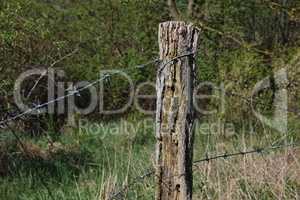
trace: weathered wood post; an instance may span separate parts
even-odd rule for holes
[[[191,24],[183,22],[172,21],[159,24],[159,39],[160,59],[163,61],[158,70],[157,77],[157,101],[156,124],[156,136],[157,140],[156,149],[156,200],[192,200],[192,168],[193,146],[193,128],[194,116],[192,99],[195,76],[195,53],[197,48],[198,30]]]

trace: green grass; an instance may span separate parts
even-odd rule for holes
[[[126,127],[125,121],[120,121],[105,123],[88,129],[92,124],[86,125],[80,130],[74,130],[59,136],[53,133],[35,138],[21,135],[22,140],[28,148],[32,155],[25,154],[9,132],[1,133],[0,142],[7,144],[1,151],[6,160],[1,160],[3,166],[7,165],[6,173],[0,179],[0,199],[14,200],[53,199],[96,199],[105,199],[105,195],[116,192],[136,177],[144,174],[146,170],[152,167],[155,143],[153,126],[151,126],[151,120],[141,124],[141,120],[130,120],[130,124]],[[299,173],[291,174],[289,170],[281,174],[277,170],[284,169],[285,158],[292,154],[293,161],[289,169],[299,168],[299,151],[289,150],[279,150],[274,152],[266,153],[262,155],[251,155],[244,157],[239,157],[226,160],[222,159],[206,163],[201,163],[194,168],[194,199],[220,199],[224,194],[229,199],[272,199],[276,198],[287,199],[299,199],[300,186]],[[290,122],[288,138],[267,128],[263,133],[258,127],[254,127],[257,132],[249,134],[249,131],[235,130],[235,134],[229,136],[216,134],[214,130],[201,135],[198,128],[195,139],[195,159],[203,158],[207,154],[211,156],[221,153],[241,150],[270,145],[275,141],[281,143],[286,140],[293,142],[299,141],[299,125],[294,121]],[[124,193],[124,199],[153,199],[154,191],[154,177],[149,177],[133,186]],[[52,145],[49,144],[49,138],[53,138]],[[275,180],[274,174],[280,174]],[[272,169],[267,164],[272,166],[277,163]]]

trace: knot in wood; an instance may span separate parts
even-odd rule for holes
[[[183,36],[185,36],[187,32],[186,28],[184,27],[180,27],[179,30],[179,34]]]

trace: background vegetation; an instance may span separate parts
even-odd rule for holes
[[[50,67],[66,71],[63,81],[93,80],[99,78],[99,71],[103,69],[119,69],[131,67],[156,58],[158,53],[157,31],[159,22],[171,20],[182,20],[191,22],[201,30],[197,59],[198,81],[211,81],[219,85],[223,83],[229,93],[226,97],[226,111],[211,115],[199,116],[201,123],[213,124],[217,121],[221,127],[228,122],[234,124],[236,134],[228,135],[225,129],[211,130],[204,134],[196,132],[195,157],[200,158],[208,154],[280,143],[284,140],[290,142],[299,142],[299,123],[300,101],[299,97],[300,53],[300,0],[179,0],[175,1],[145,0],[83,0],[5,0],[0,2],[0,113],[2,120],[19,112],[13,100],[13,90],[14,82],[21,73],[29,69]],[[122,116],[101,116],[96,112],[86,116],[78,116],[103,127],[96,134],[90,130],[86,132],[80,128],[66,129],[65,115],[28,117],[9,124],[18,131],[12,133],[10,129],[2,129],[0,137],[0,199],[103,199],[145,171],[145,166],[151,166],[154,146],[153,127],[142,127],[115,135],[107,134],[107,130],[122,124],[122,119],[128,121],[137,126],[145,117],[132,108]],[[299,159],[299,151],[288,150],[262,156],[251,156],[243,158],[204,164],[195,168],[195,199],[298,199],[300,194]],[[288,132],[286,138],[277,132],[262,125],[253,115],[248,103],[243,99],[249,97],[256,83],[267,77],[274,81],[274,75],[280,68],[286,68],[288,73],[289,115]],[[105,96],[105,105],[109,108],[122,107],[128,93],[128,83],[120,78],[113,78],[105,86],[110,89]],[[153,181],[151,177],[144,182],[125,192],[124,199],[153,199]],[[273,109],[274,93],[279,89],[273,81],[272,87],[256,97],[257,109],[271,116]],[[147,80],[154,81],[157,66],[152,65],[142,70],[133,70],[130,74],[136,84]],[[46,79],[42,80],[27,102],[44,102],[47,96]],[[211,100],[201,104],[211,109],[220,109],[220,102]],[[33,77],[24,86],[24,95],[28,93],[37,77]],[[78,102],[85,102],[89,96],[83,95],[78,97]],[[211,94],[217,92],[211,88],[205,88],[204,93]],[[145,102],[145,107],[153,107],[153,102]]]

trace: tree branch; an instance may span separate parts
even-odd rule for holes
[[[187,13],[188,17],[191,17],[193,14],[193,12],[194,0],[188,0],[188,4]]]
[[[171,16],[176,20],[179,20],[180,18],[180,14],[176,4],[176,1],[174,0],[167,0],[167,2],[170,12]]]
[[[266,50],[261,50],[254,47],[253,46],[253,45],[247,43],[241,38],[238,39],[238,38],[234,36],[230,33],[223,32],[217,29],[211,27],[205,24],[199,20],[198,19],[198,23],[195,23],[201,28],[195,27],[199,29],[199,31],[203,31],[205,30],[211,32],[213,32],[221,36],[229,39],[233,41],[242,47],[248,50],[251,50],[264,55],[271,55],[272,53]]]

